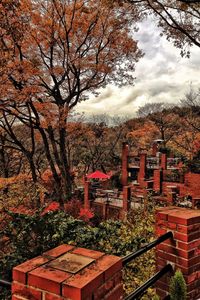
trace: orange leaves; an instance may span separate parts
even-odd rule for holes
[[[158,135],[158,131],[156,127],[153,123],[153,122],[147,120],[145,123],[140,125],[139,128],[135,129],[127,134],[127,138],[128,138],[137,145],[137,148],[149,148],[149,147],[151,144],[153,139]]]
[[[33,104],[35,108],[38,112],[40,116],[40,124],[42,128],[48,128],[48,126],[52,126],[53,128],[57,126],[57,122],[58,112],[57,112],[55,104],[47,102],[42,103],[38,102],[34,102]]]
[[[10,185],[23,181],[30,181],[31,177],[30,175],[21,173],[19,175],[7,178],[0,178],[0,189],[4,188],[9,185]]]
[[[77,94],[77,81],[81,86],[82,90],[92,89],[102,85],[107,76],[112,78],[112,74],[118,68],[126,70],[127,64],[133,64],[140,56],[140,52],[137,47],[137,45],[129,35],[130,28],[129,27],[128,15],[124,9],[120,8],[116,4],[111,7],[105,6],[105,2],[101,0],[97,2],[93,0],[87,1],[53,1],[52,0],[45,2],[41,1],[21,0],[20,5],[17,9],[17,21],[21,21],[22,16],[27,15],[25,26],[20,44],[16,46],[12,34],[8,31],[8,40],[13,46],[15,51],[13,57],[8,61],[7,70],[12,70],[12,76],[24,89],[24,100],[30,94],[35,96],[34,93],[45,92],[53,97],[58,95],[51,92],[55,84],[58,84],[59,92],[61,95],[61,89],[67,95],[75,91]],[[43,92],[40,88],[30,91],[33,86],[43,87]],[[131,58],[128,63],[122,59],[127,57]],[[121,58],[123,64],[118,63]],[[12,98],[16,97],[16,93],[14,93]]]

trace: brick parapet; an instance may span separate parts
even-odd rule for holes
[[[116,256],[110,255],[97,251],[81,248],[76,248],[70,245],[62,245],[46,252],[42,255],[17,266],[13,270],[12,295],[12,300],[18,299],[29,300],[98,300],[103,299],[108,300],[123,299],[122,274],[122,259]],[[89,259],[93,260],[88,265],[75,273],[62,269],[58,269],[54,262],[56,259],[61,258],[63,265],[67,265],[71,261],[62,260],[62,256],[68,253],[75,254],[80,260]]]
[[[156,261],[158,270],[164,267],[167,263],[171,263],[175,269],[180,269],[184,276],[187,286],[187,299],[194,300],[199,299],[200,295],[200,211],[194,210],[187,210],[189,209],[170,207],[172,208],[165,208],[157,211],[156,218],[156,234],[159,236],[169,231],[173,231],[173,239],[165,241],[156,247]],[[157,281],[157,293],[162,297],[166,296],[168,292],[169,280],[169,274]]]

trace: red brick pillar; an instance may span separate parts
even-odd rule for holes
[[[82,248],[75,248],[70,245],[62,245],[47,252],[36,258],[30,260],[18,266],[13,269],[12,296],[12,300],[42,300],[88,300],[92,299],[97,300],[102,300],[123,299],[122,274],[122,259],[116,256],[110,255],[106,255],[102,252],[90,250]]]
[[[129,148],[127,143],[123,143],[122,152],[122,184],[123,186],[127,185],[128,181],[128,160]]]
[[[141,186],[142,185],[145,179],[146,175],[146,160],[147,154],[145,153],[141,153],[140,156],[140,167],[138,175],[138,182]]]
[[[154,169],[153,178],[153,190],[158,193],[161,193],[162,189],[162,174],[163,174],[162,170],[156,169],[155,171]]]
[[[124,186],[123,189],[123,212],[126,213],[127,213],[130,207],[130,203],[131,191],[131,187],[129,186]]]
[[[162,153],[161,156],[161,168],[164,170],[168,169],[167,168],[167,155],[164,153]]]
[[[156,232],[158,236],[162,235],[168,231],[172,231],[174,238],[171,240],[166,240],[156,247],[156,265],[159,270],[168,263],[170,263],[174,266],[175,270],[180,269],[184,276],[187,286],[187,300],[197,300],[200,296],[200,211],[181,208],[172,207],[170,208],[164,208],[157,211],[156,218]],[[165,275],[156,283],[156,289],[159,296],[164,297],[168,294],[169,280],[169,275]]]
[[[167,202],[171,205],[173,205],[175,203],[177,191],[177,187],[175,186],[167,186]]]
[[[84,184],[84,208],[89,209],[90,209],[89,193],[89,188],[90,182],[85,179]]]

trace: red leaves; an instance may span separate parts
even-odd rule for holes
[[[81,219],[86,222],[87,222],[94,217],[94,213],[90,210],[89,209],[81,208],[80,211],[79,215],[80,219]]]
[[[59,210],[60,206],[58,202],[54,201],[55,202],[50,203],[43,211],[41,214],[41,216],[42,216],[50,212],[53,212]]]

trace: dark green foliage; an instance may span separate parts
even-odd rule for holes
[[[175,275],[171,278],[170,282],[170,286],[169,290],[170,294],[170,299],[173,300],[186,300],[186,296],[187,290],[185,281],[183,276],[181,272],[182,271],[176,271]]]
[[[31,216],[17,213],[9,212],[9,214],[12,218],[4,229],[0,231],[0,239],[5,236],[10,239],[9,252],[0,257],[0,270],[6,270],[7,274],[11,272],[12,267],[26,260],[36,256],[49,249],[51,249],[62,243],[67,243],[98,250],[117,255],[125,255],[128,251],[132,251],[138,247],[144,238],[136,235],[138,233],[126,233],[130,239],[125,238],[126,225],[119,221],[110,220],[105,222],[100,223],[98,227],[93,227],[81,220],[75,219],[62,211],[56,211],[54,212],[49,212],[42,216],[39,212]]]

